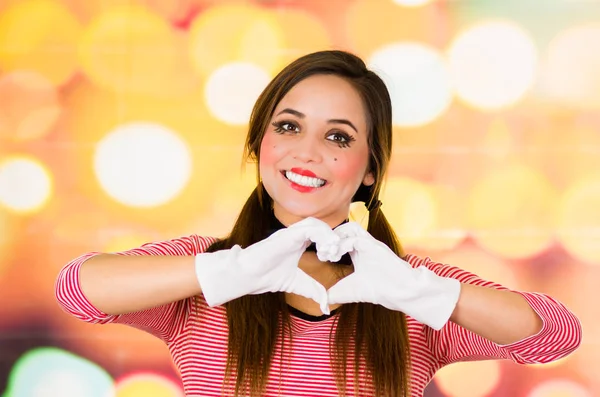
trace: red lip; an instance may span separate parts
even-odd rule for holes
[[[308,170],[305,170],[301,168],[292,168],[290,171],[296,174],[304,176],[316,178],[318,176],[312,172]]]

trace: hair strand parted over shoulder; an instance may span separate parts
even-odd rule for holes
[[[376,182],[371,186],[361,185],[353,200],[368,203],[378,198],[389,163],[392,149],[392,109],[388,90],[380,77],[368,69],[362,59],[343,51],[321,51],[301,57],[284,68],[267,86],[258,98],[251,115],[244,153],[244,160],[260,161],[260,144],[276,106],[292,87],[307,77],[318,74],[331,74],[345,79],[360,93],[366,112],[369,134],[369,166]],[[375,396],[406,397],[410,395],[410,355],[406,318],[403,313],[389,310],[381,306],[366,303],[342,304],[330,340],[332,367],[340,395],[348,394],[348,373],[352,374],[354,394],[364,394],[363,385],[370,384],[374,388]],[[291,337],[291,320],[283,292],[241,297],[225,304],[229,329],[228,360],[224,390],[237,395],[261,396],[265,389],[278,338]],[[230,234],[210,247],[209,251],[227,249],[237,244],[246,247],[264,238],[273,217],[272,200],[264,189],[258,175],[257,186],[243,207]],[[396,235],[379,207],[370,211],[368,230],[374,237],[386,244],[399,256],[405,255]],[[360,366],[366,366],[367,379],[358,375]]]

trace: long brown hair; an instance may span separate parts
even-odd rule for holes
[[[363,99],[368,124],[370,153],[369,168],[376,179],[372,186],[361,185],[352,201],[363,201],[368,205],[378,198],[390,159],[392,148],[392,112],[389,94],[383,81],[373,72],[369,70],[360,58],[343,51],[321,51],[301,57],[286,67],[272,80],[259,97],[251,115],[243,159],[259,162],[261,142],[276,106],[291,88],[307,77],[318,74],[336,75],[350,82]],[[330,337],[330,353],[337,386],[341,395],[347,394],[348,371],[352,371],[354,392],[359,393],[359,368],[364,365],[368,378],[360,380],[371,382],[377,396],[407,397],[410,393],[409,386],[410,362],[408,333],[405,314],[369,303],[343,304],[335,320],[335,330]],[[286,344],[284,334],[291,335],[289,313],[283,292],[244,296],[226,303],[229,332],[226,383],[230,383],[235,374],[234,395],[259,396],[265,389],[276,343],[279,337]],[[258,175],[258,184],[243,207],[229,236],[214,243],[208,250],[213,251],[230,248],[236,244],[246,247],[264,238],[273,220],[272,200],[263,187]],[[399,256],[403,256],[401,245],[380,208],[376,207],[369,212],[368,232],[387,245]]]

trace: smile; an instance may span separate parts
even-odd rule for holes
[[[287,179],[296,184],[304,187],[315,188],[323,187],[326,183],[326,181],[320,178],[303,175],[298,174],[292,171],[285,171],[282,172]]]

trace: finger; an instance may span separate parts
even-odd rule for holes
[[[339,261],[344,254],[354,251],[354,243],[356,238],[346,238],[339,241],[332,245],[318,244],[316,245],[318,258],[322,261],[326,261],[335,262]]]
[[[319,220],[312,218],[307,218],[275,233],[271,236],[276,244],[278,250],[288,250],[304,249],[309,245],[311,241],[324,241],[332,243],[339,238],[331,229],[327,224]]]
[[[338,282],[327,291],[329,305],[338,304],[361,302],[360,297],[358,293],[361,289],[360,281],[356,274],[351,274]]]
[[[336,262],[340,260],[343,254],[339,252],[339,241],[337,241],[333,244],[326,244],[316,243],[316,250],[317,256],[320,261],[327,261]]]
[[[359,223],[355,222],[348,222],[341,225],[334,229],[334,232],[341,238],[362,236],[368,233]]]
[[[339,239],[328,224],[318,219],[309,217],[288,227],[288,230],[314,242],[321,242],[332,241]]]
[[[285,291],[306,297],[313,300],[318,303],[323,314],[330,314],[328,303],[328,299],[327,290],[318,282],[300,269],[296,269],[296,274],[295,281],[293,285],[290,289]]]
[[[358,250],[357,246],[358,246],[361,239],[360,237],[348,237],[340,240],[340,242],[338,245],[338,249],[341,254],[351,253]]]

